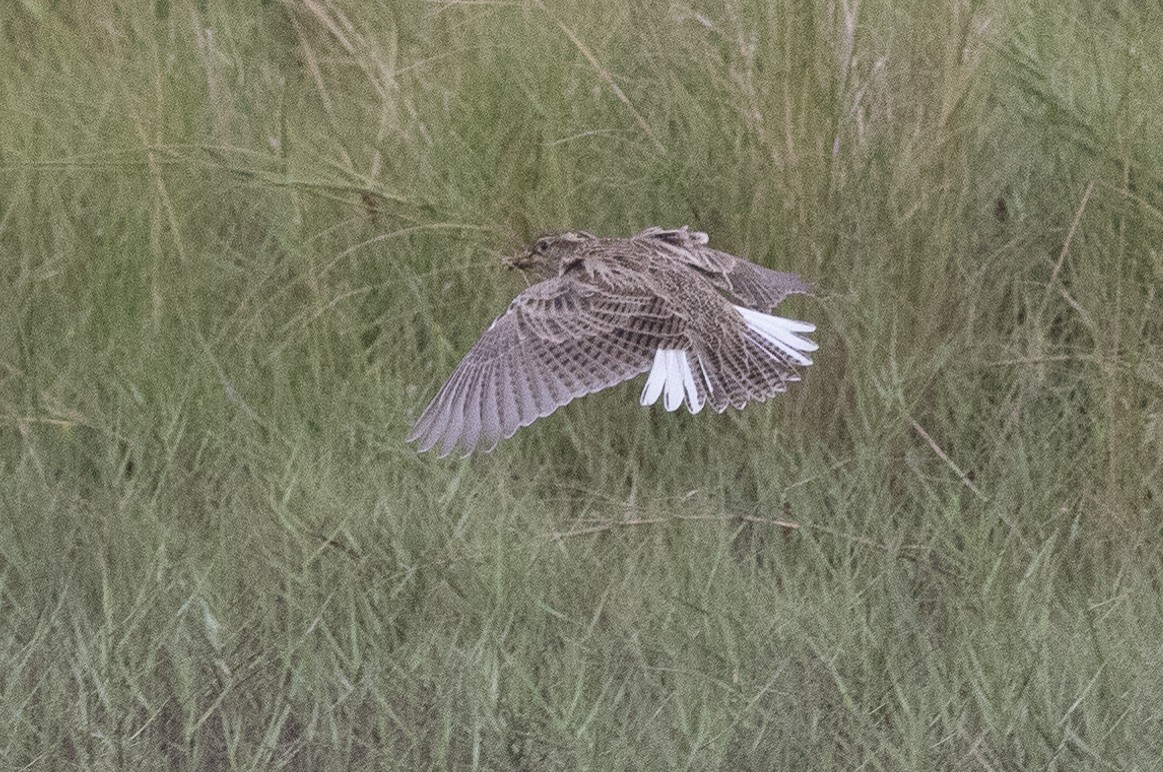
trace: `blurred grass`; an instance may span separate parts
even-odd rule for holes
[[[0,758],[7,768],[1152,769],[1163,754],[1163,607],[1159,594],[1163,440],[1163,158],[1163,11],[1143,3],[842,3],[582,4],[465,2],[182,4],[10,5],[0,20],[0,609]],[[820,326],[817,363],[787,398],[726,416],[655,415],[638,408],[633,384],[577,402],[477,459],[437,461],[402,444],[411,421],[468,346],[521,285],[497,263],[538,230],[564,226],[623,234],[654,223],[707,229],[717,246],[815,280],[822,293],[785,309]]]

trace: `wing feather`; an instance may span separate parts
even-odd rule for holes
[[[516,387],[516,395],[518,399],[520,418],[518,426],[514,429],[529,425],[539,416],[540,412],[534,390],[531,385],[528,371],[519,350],[509,360],[509,364]]]
[[[418,443],[418,449],[422,452],[429,450],[439,442],[444,433],[451,429],[459,398],[463,393],[463,388],[467,367],[463,361],[448,379],[442,391],[444,398],[439,404],[434,401],[424,415],[426,420],[417,422],[406,441]]]
[[[466,455],[480,445],[490,448],[501,438],[581,396],[612,386],[648,370],[658,347],[680,348],[686,344],[683,321],[666,307],[664,300],[637,287],[620,294],[586,284],[570,276],[559,276],[529,287],[479,338],[420,417],[408,439],[418,441],[421,452],[439,444],[441,457],[450,454],[458,445]]]
[[[776,271],[724,253],[716,253],[731,260],[724,260],[722,276],[728,293],[750,309],[766,311],[776,306],[791,294],[812,294],[813,290],[811,285],[796,274]]]
[[[505,359],[498,362],[498,376],[497,393],[499,398],[501,439],[511,437],[520,426],[522,413],[520,401],[521,397],[517,380],[513,375],[513,363],[511,359]]]
[[[545,379],[537,360],[532,356],[530,351],[518,348],[514,350],[513,355],[518,358],[524,370],[534,396],[535,412],[531,420],[549,415],[555,408],[555,398]]]
[[[463,399],[461,403],[463,407],[462,413],[463,421],[460,428],[459,439],[463,448],[470,448],[475,447],[481,431],[481,393],[482,389],[481,378],[483,368],[480,362],[473,362],[470,379],[465,386]],[[451,452],[458,438],[456,432],[450,431],[444,437],[442,441],[442,452]]]
[[[497,443],[501,436],[501,397],[497,378],[499,366],[504,364],[506,360],[500,359],[489,363],[483,368],[480,405],[482,430],[481,438],[486,448],[491,450]]]

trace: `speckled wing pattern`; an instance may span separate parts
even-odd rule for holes
[[[444,457],[459,445],[466,456],[479,445],[491,450],[499,440],[577,398],[649,372],[639,401],[645,406],[661,400],[670,412],[684,404],[694,414],[708,404],[718,411],[768,399],[799,379],[797,368],[813,363],[806,354],[818,346],[801,334],[815,331],[814,325],[766,313],[791,293],[811,294],[811,286],[794,274],[774,271],[707,246],[707,235],[685,229],[650,228],[628,239],[598,239],[586,233],[577,257],[556,276],[529,287],[485,331],[422,414],[409,438],[422,452],[437,446]]]
[[[656,349],[681,344],[681,320],[656,296],[637,294],[620,295],[594,288],[571,276],[559,276],[534,285],[516,298],[506,313],[496,319],[477,341],[418,420],[407,441],[416,441],[421,452],[438,445],[440,457],[450,454],[459,442],[466,455],[479,445],[491,450],[499,440],[581,396],[618,384],[650,369]]]

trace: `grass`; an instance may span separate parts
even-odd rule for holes
[[[0,14],[0,758],[6,768],[151,769],[1154,769],[1163,753],[1162,501],[1163,497],[1163,156],[1163,11],[1137,2],[843,3],[606,4],[398,2],[320,3],[12,5]],[[562,226],[623,234],[654,223],[707,230],[717,246],[813,279],[821,292],[780,309],[819,325],[817,363],[787,398],[724,415],[663,415],[639,409],[633,384],[583,399],[469,461],[419,456],[402,442],[411,422],[467,347],[521,286],[497,262],[537,231]]]

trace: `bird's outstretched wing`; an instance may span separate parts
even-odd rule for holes
[[[737,302],[754,310],[766,311],[776,306],[790,294],[813,294],[812,286],[796,274],[775,271],[708,246],[709,239],[706,233],[691,230],[686,226],[675,229],[649,228],[637,234],[634,239],[651,239],[674,247],[678,256],[709,279],[713,284]]]
[[[448,455],[458,444],[467,456],[479,444],[490,450],[497,442],[578,397],[618,384],[650,369],[658,348],[681,348],[686,342],[683,321],[655,294],[638,291],[616,294],[566,275],[535,284],[516,298],[505,312],[482,334],[419,418],[409,438],[423,452],[439,444],[441,457]]]
[[[718,264],[719,270],[708,278],[741,304],[754,310],[767,311],[776,306],[791,294],[813,294],[812,286],[796,274],[772,270],[726,253],[704,247],[701,251],[707,255],[707,261]]]

